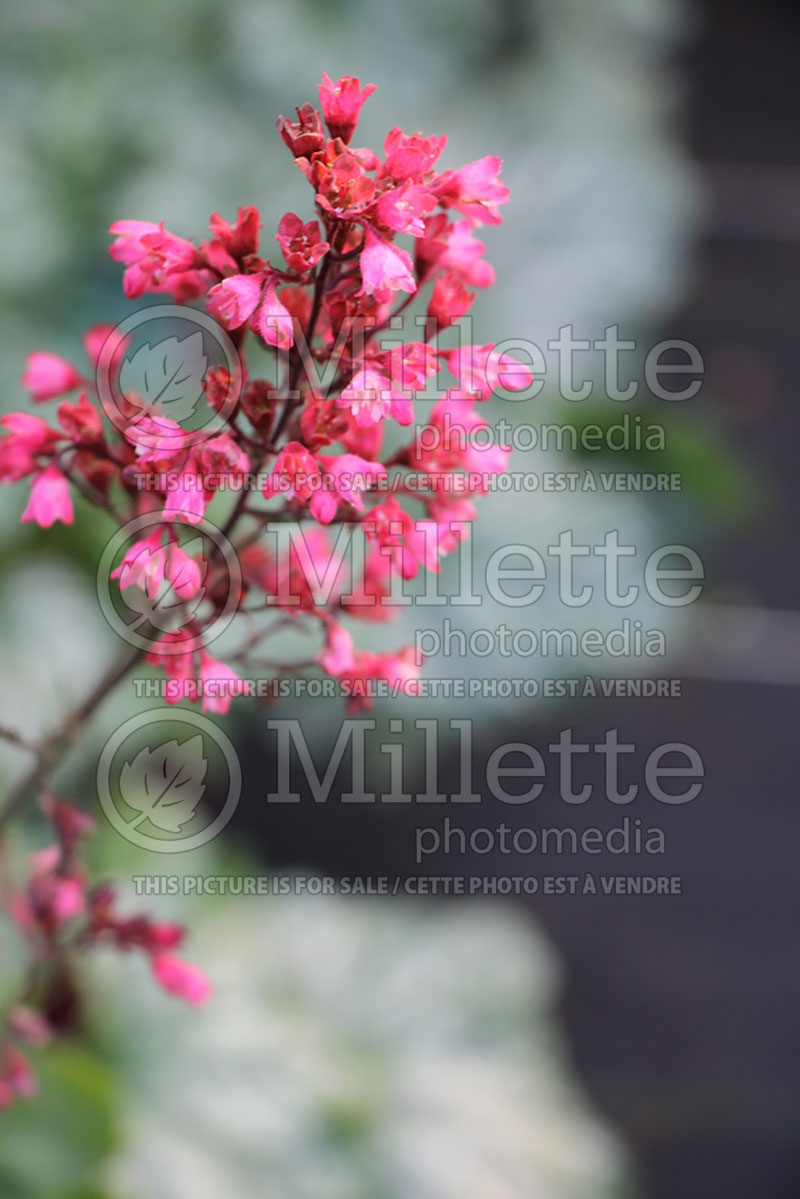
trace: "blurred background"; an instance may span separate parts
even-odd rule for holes
[[[445,167],[499,153],[512,196],[502,228],[484,231],[499,283],[474,306],[478,342],[528,336],[543,347],[565,322],[592,339],[613,323],[643,348],[673,336],[697,344],[706,362],[704,389],[689,403],[672,405],[641,393],[628,409],[665,426],[667,447],[660,455],[612,454],[598,468],[680,471],[685,488],[675,495],[497,495],[484,501],[474,535],[479,565],[506,534],[543,549],[565,529],[593,544],[611,527],[645,552],[674,540],[700,552],[709,582],[701,604],[676,612],[637,605],[625,614],[666,631],[665,676],[683,679],[682,698],[408,704],[403,715],[469,717],[482,728],[474,748],[476,778],[501,740],[548,745],[564,727],[592,745],[611,728],[647,751],[658,742],[687,741],[703,755],[707,776],[701,798],[682,809],[637,800],[636,815],[665,829],[667,850],[656,872],[682,876],[681,896],[549,896],[471,902],[289,897],[265,901],[148,899],[147,908],[187,918],[193,955],[214,977],[218,996],[202,1015],[175,1010],[133,961],[98,963],[85,1036],[41,1062],[42,1098],[5,1116],[0,1127],[0,1195],[15,1199],[107,1199],[274,1195],[293,1199],[516,1199],[617,1195],[787,1199],[800,1193],[797,903],[796,689],[800,676],[800,620],[792,523],[797,497],[792,368],[800,301],[800,146],[796,130],[800,18],[791,4],[666,0],[405,0],[273,2],[34,0],[2,4],[1,91],[8,118],[0,151],[0,336],[7,411],[21,406],[24,355],[42,347],[78,360],[83,329],[128,314],[118,267],[107,258],[107,226],[117,217],[160,220],[179,235],[202,236],[210,213],[257,203],[268,235],[284,211],[307,211],[307,188],[274,130],[274,118],[315,97],[320,71],[377,82],[356,140],[378,148],[391,125],[449,135]],[[32,735],[51,725],[118,649],[95,601],[94,569],[111,529],[101,514],[46,532],[19,523],[24,487],[1,494],[0,668],[15,683],[0,695],[0,720]],[[264,794],[274,766],[261,712],[239,702],[225,723],[244,763],[245,797],[221,847],[180,857],[186,873],[280,870],[371,876],[420,873],[412,857],[419,812],[329,805],[266,809]],[[498,809],[489,797],[459,823],[585,827],[619,822],[607,803],[566,809],[550,786],[534,807]],[[601,396],[602,363],[587,353],[579,369],[599,384],[586,404],[566,405],[552,392],[495,413],[521,422],[617,420],[619,407]],[[143,705],[123,687],[97,718],[58,781],[67,795],[93,794],[96,755],[111,730]],[[433,674],[612,674],[620,662],[439,660]],[[430,874],[525,875],[541,865],[527,856],[427,859]],[[480,624],[556,629],[568,623],[551,590],[534,609],[481,609]],[[123,879],[165,867],[105,832],[96,847],[97,867]],[[297,716],[329,747],[344,713],[337,705],[290,703],[268,715]],[[634,857],[600,855],[566,872],[651,873]],[[512,470],[584,469],[585,460],[518,452]],[[580,614],[584,627],[615,627],[619,616],[598,600]],[[11,779],[22,765],[4,745],[0,764]],[[624,665],[653,674],[652,660]]]

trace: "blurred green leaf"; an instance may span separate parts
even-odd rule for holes
[[[732,445],[724,439],[718,428],[703,420],[693,412],[689,415],[672,413],[668,408],[648,408],[630,412],[642,417],[642,431],[650,424],[663,426],[665,446],[663,450],[629,448],[605,452],[592,452],[578,448],[575,456],[602,469],[639,470],[660,473],[680,473],[684,492],[715,517],[738,521],[764,505],[764,488],[751,466],[745,463]],[[603,430],[620,423],[620,406],[607,403],[576,406],[569,423],[581,431],[589,426],[598,426]]]
[[[106,1156],[115,1143],[116,1090],[110,1070],[88,1052],[73,1045],[62,1044],[37,1054],[35,1067],[39,1082],[39,1092],[32,1101],[19,1101],[1,1115],[0,1122],[0,1194],[6,1199],[103,1199],[103,1194],[87,1179],[91,1169]]]

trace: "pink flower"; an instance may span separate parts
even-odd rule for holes
[[[49,450],[53,443],[59,439],[60,435],[49,427],[43,418],[23,412],[13,412],[0,417],[0,424],[12,434],[8,440],[14,440],[25,445],[31,452],[41,452]]]
[[[313,581],[326,579],[324,602],[331,605],[338,604],[344,585],[343,573],[336,569],[335,577],[331,579],[329,571],[334,552],[326,532],[315,524],[303,530],[301,539],[290,544],[287,551],[277,558],[259,545],[247,546],[241,555],[242,567],[249,581],[270,596],[275,604],[295,613],[299,611],[319,611],[322,601]]]
[[[351,504],[359,513],[364,511],[363,494],[386,478],[387,472],[383,464],[370,462],[352,454],[343,454],[336,457],[320,455],[318,459],[323,486],[314,492],[310,505],[311,514],[322,524],[331,523],[341,502]]]
[[[280,245],[289,269],[303,275],[311,270],[329,249],[329,244],[322,239],[319,223],[315,220],[304,224],[299,217],[292,213],[286,213],[280,221],[276,238]]]
[[[67,524],[73,524],[74,515],[68,482],[55,465],[51,465],[37,475],[33,481],[29,501],[21,518],[22,522],[37,522],[41,527],[48,528],[57,520]]]
[[[55,845],[30,855],[30,879],[28,895],[31,919],[47,934],[51,935],[63,924],[82,913],[85,907],[85,879],[77,873],[61,873],[63,858],[61,846]]]
[[[418,689],[416,685],[420,669],[415,663],[415,652],[413,647],[409,646],[401,650],[382,654],[363,651],[356,654],[353,668],[344,672],[338,677],[348,684],[348,711],[352,713],[370,707],[372,700],[369,684],[371,680],[384,680],[392,694],[415,695]]]
[[[326,646],[316,659],[326,673],[336,677],[355,668],[356,662],[352,637],[346,629],[336,623],[329,625]]]
[[[204,478],[210,490],[216,490],[224,481],[231,487],[249,470],[249,461],[247,455],[228,433],[222,433],[200,444],[194,454],[198,470]]]
[[[146,416],[124,430],[124,437],[135,446],[139,465],[156,474],[158,488],[166,492],[166,501],[163,511],[164,520],[197,523],[203,518],[207,498],[205,485],[198,468],[197,456],[184,445],[189,435],[169,418]]]
[[[61,396],[82,385],[83,379],[79,372],[65,359],[46,351],[37,351],[27,356],[25,369],[22,379],[22,386],[31,393],[33,400],[40,402]]]
[[[64,923],[78,915],[83,911],[85,906],[84,885],[83,880],[73,877],[53,876],[51,881],[52,887],[51,909],[55,919],[58,924]]]
[[[395,496],[388,496],[381,504],[373,508],[365,525],[366,535],[380,546],[393,550],[391,556],[396,562],[402,577],[406,579],[415,578],[420,566],[434,572],[440,571],[441,542],[435,522],[427,520],[416,520],[400,506]]]
[[[163,223],[136,220],[119,220],[110,225],[109,232],[116,235],[113,243],[109,248],[109,256],[115,261],[130,265],[138,263],[152,253],[144,237],[159,239],[164,234]]]
[[[394,127],[387,135],[384,143],[385,163],[380,172],[381,177],[387,176],[399,183],[409,180],[419,183],[423,183],[441,154],[447,141],[446,136],[434,137],[426,137],[420,133],[405,135],[399,127]]]
[[[372,462],[353,454],[342,454],[335,458],[320,455],[318,460],[321,465],[328,469],[335,482],[335,490],[341,500],[350,504],[359,512],[364,512],[363,494],[387,478],[387,469],[382,463]]]
[[[390,562],[388,557],[382,553],[379,546],[374,544],[369,547],[357,579],[348,583],[347,594],[340,599],[340,605],[345,612],[349,612],[360,620],[383,622],[394,619],[400,615],[402,605],[386,602],[390,592]]]
[[[363,426],[357,424],[351,413],[345,414],[339,409],[339,415],[343,415],[348,426],[339,438],[346,451],[371,461],[377,461],[380,456],[384,431],[384,423],[380,421]],[[393,404],[393,411],[401,402],[396,400]],[[407,402],[411,408],[411,401]],[[334,400],[334,405],[338,402]]]
[[[121,220],[112,224],[109,231],[117,237],[109,248],[109,255],[113,260],[126,265],[123,280],[124,293],[130,298],[136,298],[146,292],[170,292],[179,300],[189,299],[205,291],[210,280],[204,271],[205,261],[202,255],[192,243],[165,230],[163,224],[136,220]]]
[[[338,499],[328,486],[326,480],[325,489],[316,491],[311,498],[309,507],[312,515],[322,525],[330,524],[335,517],[339,506]]]
[[[423,217],[435,207],[437,201],[435,195],[424,187],[407,180],[398,188],[394,188],[380,197],[377,204],[377,211],[379,220],[394,231],[421,237],[426,232]]]
[[[308,499],[311,493],[308,481],[319,474],[316,458],[299,441],[288,442],[277,456],[272,471],[265,484],[263,491],[264,497],[268,499],[277,494],[285,494],[288,499]]]
[[[195,650],[185,648],[193,639],[193,631],[188,627],[165,634],[144,658],[147,664],[161,667],[169,679],[181,682],[192,677],[194,672]],[[181,693],[171,697],[167,696],[168,702],[176,702],[183,697]]]
[[[203,1004],[211,995],[211,985],[203,972],[196,966],[168,952],[155,952],[151,958],[153,972],[160,985],[167,991],[194,1005]]]
[[[353,150],[339,154],[329,168],[323,163],[315,163],[311,178],[317,189],[316,201],[326,211],[342,220],[353,220],[365,214],[373,203],[377,188],[374,180],[366,174],[366,168],[358,155]]]
[[[184,929],[180,926],[171,922],[157,922],[145,917],[139,919],[143,926],[142,937],[144,947],[151,950],[172,949],[180,945],[184,937]]]
[[[366,100],[376,89],[376,85],[372,83],[367,84],[361,90],[359,78],[344,76],[334,83],[327,74],[322,72],[322,84],[318,86],[319,96],[324,118],[332,138],[340,138],[345,144],[349,143],[357,124],[361,108]]]
[[[406,684],[418,678],[420,669],[415,660],[415,652],[413,646],[408,646],[398,651],[392,651],[382,654],[366,655],[366,665],[373,677],[384,678],[391,684],[397,683]],[[415,689],[411,687],[406,693],[413,694]]]
[[[180,926],[170,922],[157,922],[142,914],[122,919],[115,910],[116,899],[114,889],[106,884],[95,888],[91,895],[86,933],[90,942],[98,943],[109,942],[120,950],[140,949],[148,954],[152,971],[159,984],[167,991],[194,1005],[204,1003],[211,993],[211,986],[204,973],[196,966],[182,959],[172,952],[183,941],[184,931]]]
[[[316,450],[341,438],[347,433],[350,423],[347,417],[336,409],[336,398],[322,399],[313,399],[306,403],[300,416],[300,433],[306,445],[312,450]]]
[[[475,293],[470,293],[459,278],[453,274],[446,274],[437,279],[428,303],[427,313],[435,322],[438,329],[443,330],[469,311],[475,299]]]
[[[298,121],[294,122],[282,116],[277,117],[276,127],[282,138],[296,158],[307,158],[324,147],[326,140],[322,125],[321,115],[309,102],[296,110]]]
[[[360,264],[363,285],[360,294],[373,295],[387,291],[402,290],[412,294],[416,291],[416,283],[413,276],[413,264],[407,252],[386,242],[372,228],[367,228],[364,248],[361,255]]]
[[[413,341],[394,347],[385,357],[388,371],[395,385],[405,389],[424,390],[427,380],[438,373],[440,366],[435,348],[421,341]]]
[[[135,447],[139,462],[157,471],[167,470],[175,464],[176,459],[182,460],[185,454],[185,447],[189,435],[173,419],[163,416],[144,416],[134,424],[129,425],[124,432],[125,439]]]
[[[426,504],[430,519],[436,523],[439,542],[439,550],[442,555],[450,554],[459,543],[469,537],[469,530],[476,517],[476,510],[473,504],[465,497],[445,491],[429,499]]]
[[[167,492],[163,515],[165,521],[179,521],[191,524],[198,524],[204,518],[206,503],[205,490],[202,479],[193,464],[189,464],[171,481],[171,486]]]
[[[440,355],[447,363],[451,371],[458,380],[460,389],[484,401],[489,399],[500,387],[514,391],[522,391],[530,387],[533,377],[530,368],[506,353],[497,354],[492,342],[477,346],[464,346],[450,350],[440,351]]]
[[[483,288],[491,286],[495,280],[495,271],[483,258],[485,244],[474,237],[472,224],[467,220],[456,221],[449,226],[445,214],[439,213],[425,222],[425,237],[416,242],[416,253],[418,264],[426,264],[425,273],[420,272],[422,278],[437,268],[450,272],[469,286]]]
[[[251,326],[268,344],[287,351],[294,343],[293,317],[277,296],[275,280],[273,276],[267,284],[262,302],[251,320]]]
[[[249,320],[260,302],[263,288],[263,275],[244,275],[240,274],[228,277],[211,289],[206,307],[208,312],[217,319],[228,329],[236,329]]]
[[[101,323],[93,326],[84,334],[83,343],[89,362],[94,366],[97,362],[108,338],[115,333],[115,326]],[[122,349],[123,339],[117,337],[118,349]]]
[[[90,402],[87,395],[84,391],[79,396],[76,402],[63,401],[58,407],[57,414],[59,422],[71,440],[79,444],[89,445],[98,443],[102,439],[103,429],[101,417],[96,408]]]
[[[166,560],[166,553],[161,543],[162,533],[157,529],[146,538],[135,541],[127,550],[120,564],[111,573],[110,577],[119,579],[120,590],[135,585],[143,590],[150,598],[155,598],[164,580]]]
[[[115,221],[110,256],[123,265],[125,294],[165,293],[182,302],[201,297],[209,313],[230,330],[239,361],[204,363],[207,430],[185,429],[120,387],[121,359],[131,343],[106,325],[86,334],[87,380],[56,354],[38,353],[28,359],[24,381],[36,400],[59,398],[57,429],[22,413],[0,418],[0,480],[31,479],[31,496],[22,519],[45,525],[73,519],[69,481],[125,522],[134,516],[159,517],[159,526],[132,544],[112,574],[121,589],[138,586],[153,600],[173,588],[176,600],[171,625],[144,659],[166,675],[165,702],[202,701],[204,712],[226,714],[234,697],[252,693],[249,681],[201,648],[225,594],[248,614],[274,603],[281,611],[280,625],[322,629],[326,641],[316,660],[325,671],[352,685],[352,702],[369,701],[375,679],[412,694],[417,674],[412,651],[360,653],[340,619],[386,620],[391,616],[398,570],[407,579],[440,568],[442,559],[467,536],[475,498],[507,464],[509,449],[496,445],[474,405],[501,388],[528,389],[531,370],[489,344],[439,351],[436,335],[468,313],[477,289],[495,279],[473,227],[498,222],[509,192],[500,179],[501,159],[490,154],[457,170],[438,171],[446,138],[390,129],[380,158],[369,148],[350,147],[363,105],[376,86],[322,74],[320,111],[306,103],[293,120],[279,119],[278,128],[309,187],[316,220],[285,212],[274,235],[286,264],[273,266],[260,242],[259,210],[240,207],[234,223],[215,213],[199,246],[151,221]],[[147,952],[161,985],[194,1003],[206,997],[209,985],[201,972],[176,956],[183,931],[139,916],[120,920],[108,888],[93,888],[84,901],[85,881],[74,851],[83,831],[78,818],[47,800],[58,843],[36,859],[34,876],[8,903],[33,949],[50,950],[59,939],[60,925],[88,907],[74,947],[96,940]],[[197,525],[218,490],[240,491],[225,527],[241,555],[242,583],[230,597],[213,555],[192,554],[195,538],[181,538],[177,522]],[[457,381],[429,418],[440,439],[402,444],[387,422],[413,425],[416,399],[446,365]],[[427,282],[433,284],[421,338],[401,345],[380,336]],[[368,540],[360,580],[341,579],[340,540],[326,528],[335,521],[362,525]],[[278,550],[265,544],[271,518],[296,522],[302,534]],[[250,505],[245,489],[269,467],[263,514]],[[106,374],[116,386],[120,419],[103,420]],[[280,351],[268,378],[260,368],[264,344]],[[245,647],[231,659],[236,668],[260,642],[245,629]],[[0,1104],[15,1091],[3,1071],[0,1041]],[[414,239],[411,255],[401,245],[405,237]],[[310,344],[297,352],[302,329]],[[281,673],[301,665],[281,661]]]
[[[166,418],[145,417],[125,431],[126,438],[137,446],[138,462],[159,476],[166,473],[166,482],[159,482],[159,488],[166,491],[166,502],[163,512],[165,521],[178,520],[196,524],[203,517],[206,503],[225,481],[233,484],[250,467],[247,455],[228,434],[220,434],[197,447],[186,449],[184,444],[188,435],[174,422]]]
[[[411,400],[401,392],[394,388],[391,379],[373,368],[365,367],[357,373],[336,400],[337,407],[350,409],[357,425],[361,428],[368,428],[387,416],[392,416],[402,425],[409,425],[413,419],[413,405]]]
[[[510,195],[509,189],[500,181],[499,176],[503,164],[501,157],[487,156],[455,171],[444,172],[436,182],[435,189],[439,204],[445,208],[454,207],[475,223],[500,224],[502,219],[497,209],[498,204],[507,203]]]
[[[18,1050],[8,1045],[3,1053],[2,1081],[12,1094],[24,1098],[31,1098],[36,1094],[37,1086],[36,1078],[28,1059]],[[4,1105],[0,1100],[0,1107]]]
[[[229,709],[232,699],[247,693],[247,683],[227,665],[204,654],[202,658],[200,674],[203,699],[202,710],[225,715]]]
[[[37,469],[36,456],[41,453],[48,453],[61,436],[56,432],[50,429],[43,419],[21,412],[12,412],[0,418],[0,424],[8,431],[8,435],[0,440],[0,478],[5,482],[16,482]]]
[[[186,600],[193,598],[198,593],[202,584],[203,572],[199,563],[183,551],[179,545],[173,542],[167,550],[164,575],[171,585],[179,599]]]
[[[238,207],[236,225],[232,226],[217,213],[212,214],[209,224],[215,240],[233,260],[239,261],[257,253],[260,227],[260,216],[257,208],[253,206]]]
[[[430,476],[439,473],[444,477],[459,469],[467,472],[470,491],[488,491],[488,477],[506,472],[511,448],[492,444],[491,426],[471,409],[471,401],[445,400],[434,407],[428,427],[438,433],[432,448],[422,448],[424,439],[418,439],[408,452],[408,464]],[[477,435],[486,431],[486,437],[480,441]]]

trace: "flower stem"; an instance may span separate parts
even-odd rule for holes
[[[36,761],[29,771],[11,791],[0,811],[0,830],[4,829],[8,822],[21,809],[38,787],[42,786],[50,773],[58,764],[72,745],[76,735],[113,688],[146,651],[137,649],[128,649],[114,661],[89,694],[77,707],[70,712],[57,730],[42,741],[36,749]]]

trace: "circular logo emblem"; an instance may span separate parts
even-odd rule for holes
[[[168,419],[181,427],[174,435],[175,449],[192,447],[222,431],[236,405],[242,385],[242,371],[236,347],[227,332],[205,311],[181,305],[153,305],[127,317],[107,336],[96,364],[96,384],[103,411],[115,427],[123,434],[145,417]],[[213,407],[206,391],[207,377],[213,369],[215,381]],[[169,449],[169,425],[158,443]]]
[[[186,539],[179,545],[164,539],[168,529],[160,512],[152,512],[138,516],[116,531],[105,547],[98,565],[96,588],[100,607],[111,628],[132,647],[148,651],[158,646],[160,654],[187,653],[210,644],[227,628],[236,614],[241,593],[242,570],[233,545],[221,531],[205,519],[186,528]],[[162,642],[165,633],[181,632],[199,625],[201,630],[173,642]]]
[[[176,853],[195,849],[213,840],[229,824],[239,802],[242,781],[241,766],[233,744],[219,726],[201,714],[186,710],[154,709],[130,718],[108,739],[99,758],[96,778],[100,806],[113,828],[132,844],[157,853]]]

